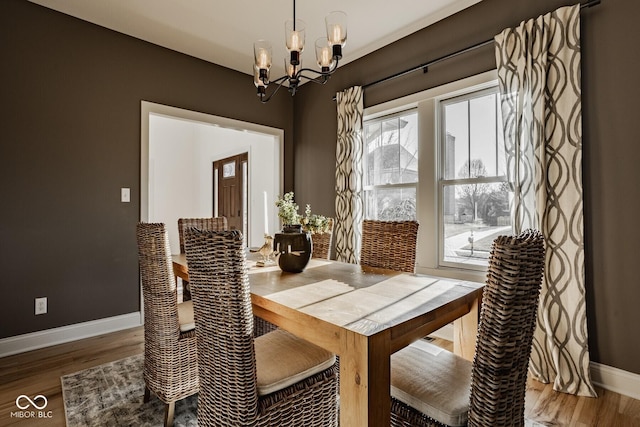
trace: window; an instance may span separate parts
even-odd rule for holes
[[[500,129],[500,109],[498,87],[492,87],[451,98],[439,100],[438,107],[441,123],[439,135],[439,148],[440,174],[438,182],[439,216],[439,265],[475,268],[486,266],[492,241],[500,234],[509,234],[511,230],[508,187],[506,177],[504,146]]]
[[[411,220],[416,219],[416,185],[418,181],[418,132],[417,125],[418,115],[415,109],[364,122],[364,165],[365,217],[369,219],[386,220]]]
[[[365,218],[386,220],[415,219],[420,223],[416,256],[416,269],[417,273],[434,274],[466,280],[483,280],[490,246],[497,234],[511,234],[509,199],[501,125],[499,93],[497,85],[497,72],[494,70],[398,99],[366,108],[364,120],[364,175]]]

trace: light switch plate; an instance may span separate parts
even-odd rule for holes
[[[121,202],[130,202],[130,188],[121,188]]]

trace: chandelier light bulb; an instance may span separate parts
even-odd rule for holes
[[[254,53],[255,67],[259,69],[269,70],[272,64],[272,50],[271,43],[265,40],[259,40],[254,43]]]
[[[327,37],[331,46],[339,44],[343,47],[346,43],[347,35],[347,17],[345,13],[340,11],[335,11],[328,14],[325,20],[326,23]]]
[[[292,65],[300,65],[300,55],[304,48],[305,40],[305,34],[304,21],[297,19],[295,20],[290,20],[285,22],[285,44],[287,49],[290,53],[290,61]]]
[[[332,50],[327,38],[323,37],[317,39],[315,44],[316,48],[316,57],[318,65],[322,68],[326,68],[330,67],[333,61]]]
[[[347,16],[344,12],[338,11],[333,11],[325,19],[327,35],[327,39],[332,47],[332,54],[335,59],[342,59],[342,48],[345,46],[347,37]]]

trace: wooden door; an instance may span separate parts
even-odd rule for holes
[[[242,231],[245,236],[247,235],[247,210],[246,205],[247,187],[248,153],[245,153],[220,160],[213,162],[214,174],[214,201],[217,194],[217,215],[226,217],[228,222],[229,229],[236,229]],[[215,216],[216,214],[216,206],[214,205],[213,210]]]

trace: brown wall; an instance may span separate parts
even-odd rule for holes
[[[584,166],[586,255],[586,290],[589,342],[592,361],[640,374],[640,344],[636,329],[640,322],[640,280],[637,274],[637,244],[640,240],[640,228],[636,226],[640,205],[640,161],[638,105],[640,94],[637,76],[640,65],[640,25],[635,21],[640,14],[640,2],[628,0],[603,0],[601,5],[582,12]],[[341,68],[325,86],[305,85],[295,97],[295,183],[296,199],[299,204],[311,203],[314,212],[334,215],[336,123],[336,105],[331,99],[335,92],[354,85],[363,85],[491,38],[503,29],[567,4],[559,0],[485,0],[470,8]],[[367,107],[495,68],[493,48],[489,46],[432,67],[426,75],[419,72],[366,90],[363,98]],[[345,56],[350,55],[347,44]]]
[[[256,100],[252,77],[150,44],[21,0],[1,0],[0,5],[0,168],[0,280],[3,304],[0,313],[0,338],[139,311],[139,288],[135,230],[140,210],[140,107],[144,100],[285,129],[286,186],[292,186],[292,100],[284,95],[264,106]],[[34,297],[48,296],[49,314],[34,316]],[[131,187],[131,203],[120,203],[120,187]]]

